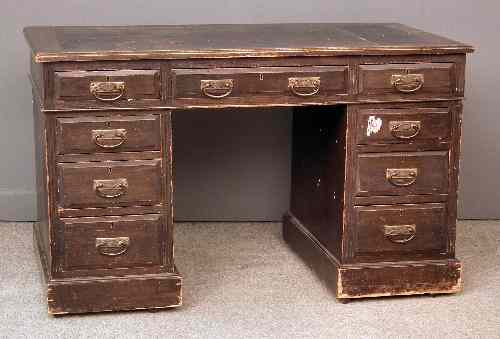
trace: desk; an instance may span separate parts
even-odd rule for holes
[[[47,286],[49,313],[58,314],[175,307],[181,305],[182,277],[174,265],[173,220],[173,177],[172,111],[194,108],[257,107],[293,106],[292,194],[289,212],[284,216],[283,229],[284,239],[326,282],[338,299],[431,293],[456,293],[462,286],[461,264],[455,257],[455,232],[458,170],[465,59],[473,47],[399,24],[306,24],[107,27],[27,27],[24,32],[32,51],[31,76],[33,86],[39,221],[33,228]]]

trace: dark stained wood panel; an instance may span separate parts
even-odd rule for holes
[[[354,256],[363,261],[399,260],[420,259],[424,258],[439,259],[447,254],[447,231],[445,227],[447,211],[444,204],[412,204],[410,205],[375,206],[356,206],[354,210],[356,223],[355,227]]]
[[[441,62],[429,63],[415,62],[417,63],[392,64],[394,63],[371,65],[360,65],[359,82],[359,96],[376,96],[379,98],[389,97],[390,98],[397,98],[414,99],[418,97],[436,97],[447,98],[452,96],[458,87],[456,83],[454,64]],[[413,76],[422,77],[417,81],[411,81]],[[399,85],[393,82],[396,80],[402,80]],[[409,80],[403,80],[409,76]]]
[[[400,196],[418,194],[444,194],[448,193],[449,185],[449,151],[434,151],[432,152],[370,153],[358,154],[357,159],[356,181],[355,190],[357,196]]]
[[[158,266],[164,264],[163,253],[163,230],[164,224],[160,215],[147,215],[143,216],[95,218],[61,219],[61,225],[64,236],[64,254],[62,260],[65,271],[87,271],[91,269],[106,269],[106,275],[121,275],[130,274],[126,268]],[[127,239],[122,248],[105,247],[106,242],[98,243],[102,239],[106,240],[119,239]]]
[[[452,117],[449,108],[415,108],[367,109],[361,109],[357,118],[357,132],[356,134],[357,144],[363,145],[367,144],[372,145],[397,144],[409,145],[417,143],[421,144],[425,142],[439,144],[449,142],[451,135],[451,121]],[[369,125],[375,121],[380,123],[380,128],[376,130]]]
[[[173,76],[174,100],[176,106],[190,105],[217,106],[224,104],[247,104],[263,102],[292,103],[320,103],[333,98],[341,100],[348,96],[349,86],[349,69],[347,65],[338,65],[336,66],[272,67],[234,68],[190,69],[172,69]],[[222,88],[223,92],[211,93],[199,87],[204,81],[217,81],[231,85]],[[317,85],[307,84],[305,88],[296,88],[290,85],[291,79],[306,81],[314,79],[318,81]]]
[[[341,257],[341,241],[343,229],[344,199],[343,193],[345,182],[345,175],[344,171],[345,161],[346,131],[346,111],[341,107],[328,107],[304,108],[295,108],[293,116],[292,176],[291,183],[291,213],[306,225],[312,234],[336,257]]]
[[[25,28],[25,35],[34,53],[34,57],[37,62],[96,60],[168,59],[203,58],[305,56],[349,55],[412,54],[438,54],[471,52],[473,47],[452,40],[399,24],[389,23],[373,23],[369,24],[351,23],[289,23],[283,24],[199,25],[155,26],[129,26],[77,27],[35,26]]]
[[[59,175],[58,188],[60,208],[81,208],[150,205],[160,204],[162,197],[162,166],[161,159],[133,161],[116,161],[72,163],[57,164]]]
[[[161,147],[160,115],[148,114],[141,116],[128,116],[124,117],[120,116],[108,118],[95,116],[59,118],[56,119],[56,146],[57,154],[74,154],[118,152],[159,151]]]
[[[54,74],[54,92],[55,100],[99,100],[89,89],[90,84],[94,82],[99,82],[114,81],[123,82],[125,87],[123,95],[120,95],[119,99],[124,100],[151,99],[160,99],[160,70],[109,70],[105,71],[56,71]]]

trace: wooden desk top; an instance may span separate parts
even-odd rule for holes
[[[36,62],[111,60],[168,59],[261,57],[300,56],[371,55],[446,54],[465,53],[474,51],[472,46],[399,24],[391,23],[289,23],[285,24],[204,25],[174,26],[65,27],[37,26],[25,28],[24,32],[32,51]]]

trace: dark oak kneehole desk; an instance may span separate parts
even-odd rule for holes
[[[390,295],[453,293],[462,289],[461,263],[454,257],[458,169],[465,60],[471,46],[398,24],[345,24],[204,25],[196,26],[82,27],[27,27],[24,32],[32,51],[31,76],[33,86],[39,221],[34,226],[35,239],[46,281],[49,313],[58,314],[175,307],[181,305],[182,277],[173,263],[173,232],[172,127],[171,118],[176,109],[293,106],[292,191],[289,212],[284,216],[283,231],[285,240],[330,286],[339,300]]]

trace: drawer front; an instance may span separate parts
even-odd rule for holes
[[[320,66],[286,67],[236,68],[192,69],[172,69],[173,85],[173,95],[175,104],[180,106],[185,105],[202,105],[239,104],[253,104],[261,102],[265,97],[266,103],[293,103],[323,101],[328,98],[337,99],[344,97],[348,94],[349,78],[348,66]]]
[[[427,142],[440,143],[449,142],[451,135],[451,114],[449,110],[445,108],[414,108],[410,109],[370,109],[360,110],[357,119],[357,144],[407,144],[415,142]]]
[[[435,63],[395,64],[386,64],[360,65],[359,78],[359,94],[361,97],[374,96],[377,100],[390,98],[399,99],[438,98],[447,98],[451,97],[455,94],[456,84],[455,63]]]
[[[389,196],[408,195],[431,194],[448,194],[449,168],[449,151],[435,151],[433,152],[384,153],[378,153],[358,154],[357,163],[356,196]]]
[[[160,116],[150,114],[142,116],[106,117],[97,117],[57,118],[56,127],[56,148],[58,154],[73,154],[109,152],[144,151],[159,151],[161,148]]]
[[[164,265],[162,255],[164,246],[162,242],[165,225],[160,215],[145,215],[140,216],[96,218],[62,219],[61,223],[63,238],[63,266],[65,271],[97,269],[116,269],[157,266]]]
[[[88,208],[97,207],[153,205],[161,203],[162,197],[162,163],[160,159],[143,161],[118,161],[75,163],[66,163],[58,164],[58,198],[59,206],[63,208]]]
[[[79,101],[93,102],[100,105],[124,103],[132,105],[134,101],[149,100],[161,100],[161,73],[159,69],[148,70],[138,69],[127,69],[125,70],[87,70],[89,71],[72,70],[54,71],[54,100],[57,102],[65,102],[69,103]]]
[[[388,259],[406,260],[418,257],[442,257],[448,253],[448,240],[447,211],[444,204],[423,204],[421,205],[404,205],[355,207],[355,224],[354,257],[361,258],[371,261],[381,260],[381,258]]]

